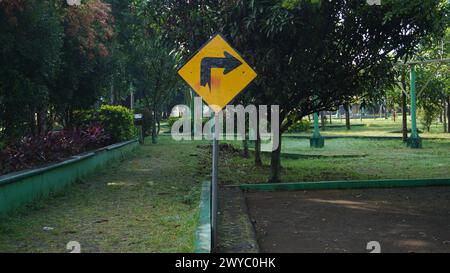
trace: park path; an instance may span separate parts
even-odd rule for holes
[[[114,163],[68,188],[65,192],[34,204],[7,218],[0,221],[0,252],[68,252],[65,245],[70,241],[80,242],[82,252],[184,252],[193,250],[194,231],[197,223],[200,182],[197,163],[198,150],[195,145],[187,143],[176,143],[166,137],[161,139],[159,144],[154,145],[148,144],[140,147],[124,161]]]
[[[250,192],[246,194],[250,217],[254,223],[261,252],[304,253],[367,253],[374,249],[367,244],[375,241],[382,253],[406,253],[410,252],[425,253],[448,253],[450,249],[450,187],[419,187],[415,188],[334,190],[257,192]]]

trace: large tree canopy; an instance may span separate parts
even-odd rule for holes
[[[262,104],[280,104],[281,133],[285,131],[292,123],[306,115],[324,110],[335,108],[357,96],[366,95],[381,89],[394,83],[393,68],[401,58],[407,58],[412,55],[418,44],[427,42],[434,37],[441,35],[447,23],[448,6],[440,0],[414,1],[383,1],[382,6],[369,6],[363,1],[338,0],[334,1],[247,1],[237,0],[224,6],[225,23],[223,25],[223,32],[244,49],[245,53],[255,66],[259,75],[253,96]],[[272,181],[279,181],[279,149],[272,154]]]
[[[0,129],[0,133],[8,139],[28,133],[34,130],[33,115],[49,101],[49,84],[56,79],[61,61],[60,52],[63,43],[62,38],[62,28],[55,8],[47,1],[1,1],[0,6],[0,89]]]

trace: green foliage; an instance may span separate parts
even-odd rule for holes
[[[74,109],[89,109],[99,100],[105,87],[106,77],[111,72],[105,62],[109,53],[107,44],[112,36],[112,24],[109,5],[100,0],[83,0],[81,6],[71,7],[64,1],[49,0],[43,1],[33,0],[27,1],[5,0],[0,2],[0,71],[0,116],[1,138],[11,141],[20,136],[42,134],[58,123],[71,128]]]
[[[105,133],[111,136],[113,142],[118,142],[128,140],[134,136],[135,136],[134,119],[133,112],[128,108],[121,106],[103,105],[98,111],[94,110],[75,110],[73,116],[73,125],[81,129],[94,125],[100,124],[104,127]]]
[[[133,112],[126,107],[120,106],[102,105],[99,111],[99,121],[103,126],[106,133],[110,135],[114,142],[118,142],[128,140],[132,138],[135,134],[134,119]]]
[[[98,112],[97,112],[93,110],[75,110],[73,114],[73,122],[75,126],[81,128],[85,128],[91,125],[99,122]]]
[[[59,53],[62,46],[62,28],[55,7],[47,1],[27,1],[27,3],[14,3],[10,1],[0,1],[0,41],[1,47],[0,56],[0,126],[5,129],[1,132],[3,137],[9,140],[27,134],[34,133],[35,127],[33,123],[33,117],[35,113],[40,111],[46,105],[49,96],[47,83],[53,81],[57,73],[60,61]]]
[[[167,121],[168,123],[169,128],[172,128],[173,124],[178,120],[181,118],[178,117],[169,117]]]
[[[280,106],[280,119],[284,121],[280,126],[281,133],[285,132],[295,121],[307,115],[329,109],[333,109],[362,95],[378,93],[394,83],[395,75],[393,68],[401,58],[411,56],[419,44],[428,42],[433,37],[441,36],[447,25],[448,6],[441,4],[441,0],[427,0],[418,2],[414,0],[397,1],[393,0],[384,0],[381,6],[368,6],[366,1],[346,0],[323,1],[296,1],[237,1],[223,7],[223,31],[228,38],[244,49],[243,53],[248,57],[258,74],[255,84],[258,91],[254,93],[253,100],[260,104],[276,104]],[[279,182],[279,156],[273,156],[271,181]]]
[[[424,129],[425,129],[429,132],[432,124],[439,116],[441,112],[442,108],[438,105],[430,103],[425,105],[421,108],[419,110],[419,119]]]
[[[387,107],[393,109],[398,106],[402,104],[402,90],[398,87],[394,88],[393,88],[386,90],[385,94],[386,104]]]
[[[448,78],[450,70],[449,70],[448,66],[432,65],[426,65],[417,69],[417,95],[418,99],[417,104],[419,108],[419,120],[425,130],[430,131],[430,127],[443,111],[444,103],[447,99],[449,87],[448,86]]]
[[[301,120],[296,122],[292,125],[289,128],[289,132],[305,132],[309,131],[311,124],[312,123],[308,120],[304,119]]]
[[[110,98],[112,104],[124,104],[131,91],[135,94],[136,104],[144,105],[152,114],[149,120],[153,138],[157,135],[155,126],[162,111],[168,112],[172,104],[182,99],[176,68],[190,56],[215,32],[221,32],[243,55],[259,74],[251,88],[252,92],[243,92],[237,102],[280,106],[281,132],[288,130],[295,122],[312,113],[336,108],[340,105],[360,99],[376,102],[383,100],[391,107],[399,103],[398,93],[387,94],[385,90],[393,85],[396,75],[392,68],[401,60],[409,60],[418,49],[428,51],[424,58],[448,57],[448,42],[443,43],[444,52],[439,53],[438,48],[426,48],[430,43],[439,44],[448,25],[448,4],[443,0],[383,0],[381,6],[369,6],[365,0],[282,0],[178,1],[156,0],[151,1],[85,0],[79,7],[70,7],[63,1],[50,0],[42,1],[2,0],[0,4],[0,134],[10,138],[30,133],[37,134],[58,124],[69,128],[76,121],[84,124],[92,121],[87,113],[73,113],[77,109],[90,109]],[[437,104],[433,97],[437,90],[448,97],[448,70],[442,68],[435,73],[442,78],[417,97],[423,108],[430,103]],[[117,139],[127,138],[130,132],[119,131]],[[193,99],[184,85],[185,99]],[[418,90],[425,80],[418,75]]]
[[[81,6],[74,8],[69,8],[61,10],[61,24],[64,25],[64,44],[61,53],[62,60],[57,79],[51,83],[50,94],[50,102],[54,107],[55,112],[60,115],[65,126],[72,126],[72,114],[75,109],[87,109],[93,106],[100,98],[104,90],[110,83],[113,66],[110,65],[110,52],[109,48],[113,30],[113,26],[110,7],[101,0],[89,0],[84,2]]]

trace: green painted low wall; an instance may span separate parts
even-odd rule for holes
[[[239,186],[242,190],[257,191],[268,191],[313,190],[347,189],[377,188],[413,187],[436,186],[450,186],[450,178],[446,179],[412,179],[374,180],[352,181],[334,181],[312,182],[284,183],[271,183],[249,184],[243,184]]]
[[[328,139],[359,139],[378,140],[387,140],[391,139],[394,140],[398,139],[402,139],[402,137],[400,136],[368,136],[348,135],[332,135],[326,136],[328,135],[322,135],[323,138]],[[312,136],[296,135],[284,135],[283,137],[287,138],[306,139],[310,139],[311,137]]]
[[[211,184],[208,180],[207,182],[203,182],[202,187],[200,203],[199,221],[195,236],[195,253],[210,253],[211,251],[211,190]]]
[[[104,165],[109,161],[120,158],[138,146],[137,140],[133,140],[112,145],[87,153],[78,156],[74,156],[67,160],[57,163],[34,169],[22,171],[0,176],[0,215],[4,215],[23,205],[39,198],[46,198],[50,193],[60,191],[66,186],[76,181],[84,176],[94,172],[98,168]]]
[[[364,154],[356,154],[352,155],[352,154],[331,155],[311,154],[293,153],[289,153],[281,152],[281,158],[290,159],[311,159],[309,158],[318,159],[326,159],[347,158],[356,158],[365,157],[368,155]],[[263,151],[260,153],[269,157],[272,153],[268,151]],[[249,150],[254,151],[254,148]]]
[[[333,124],[327,123],[325,126],[325,128],[346,128],[346,124]],[[365,124],[352,124],[351,127],[364,127],[367,125]],[[310,125],[309,127],[310,129],[314,129],[314,125]],[[319,128],[322,128],[322,126],[323,125],[319,124]]]
[[[402,136],[368,136],[348,135],[321,135],[326,139],[357,139],[378,140],[397,140],[402,139]],[[287,134],[282,136],[285,138],[308,139],[312,138],[310,137],[312,136],[298,135],[291,135]],[[430,137],[426,137],[422,139],[433,140],[449,140],[449,138]]]

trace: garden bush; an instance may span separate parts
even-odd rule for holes
[[[76,128],[84,129],[94,125],[101,124],[108,135],[110,135],[113,142],[118,142],[128,140],[135,136],[134,120],[133,113],[130,109],[122,106],[104,105],[97,111],[95,110],[78,110],[74,112],[74,124]]]
[[[311,122],[307,120],[301,120],[299,121],[298,121],[289,127],[289,132],[305,132],[309,131],[311,124]]]
[[[21,138],[20,140],[5,147],[0,152],[0,175],[29,168],[47,163],[56,162],[60,161],[68,157],[99,148],[111,144],[111,140],[110,136],[106,134],[102,126],[91,126],[82,130],[78,129],[58,131],[51,131],[44,135],[38,136],[29,136]]]
[[[99,111],[99,120],[100,124],[104,127],[105,132],[110,136],[112,141],[117,142],[128,140],[135,136],[136,132],[134,124],[134,119],[133,112],[129,109],[122,106],[102,105]]]
[[[93,110],[77,110],[73,112],[74,123],[75,127],[80,128],[87,128],[93,125],[98,124],[100,123],[99,118],[99,114],[97,111]]]
[[[98,111],[92,110],[79,110],[74,112],[74,126],[72,130],[51,131],[44,135],[32,136],[26,136],[15,142],[5,146],[0,152],[0,174],[3,174],[29,168],[46,163],[56,162],[68,157],[74,155],[122,141],[128,140],[135,136],[135,132],[133,112],[127,108],[122,106],[116,106],[104,105]]]
[[[418,109],[418,114],[420,122],[423,127],[424,130],[430,131],[430,128],[433,122],[437,120],[438,117],[441,112],[440,106],[432,103],[430,103]]]

